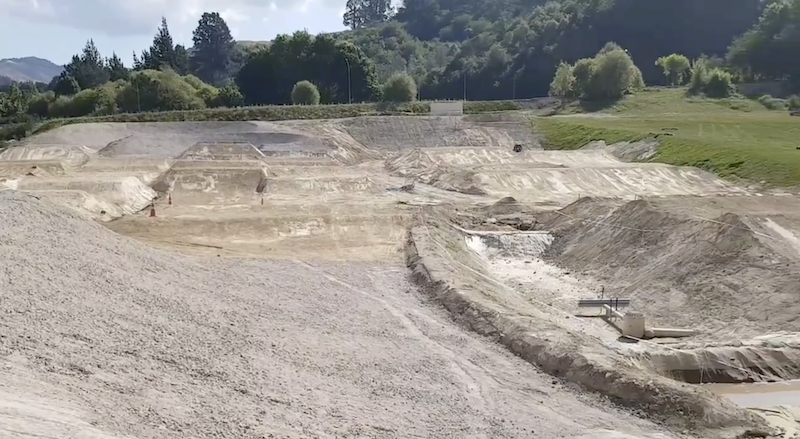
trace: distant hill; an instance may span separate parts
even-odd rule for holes
[[[0,85],[4,82],[17,81],[23,82],[30,81],[48,83],[63,71],[63,67],[53,63],[47,60],[35,57],[26,57],[22,58],[12,58],[0,60]]]

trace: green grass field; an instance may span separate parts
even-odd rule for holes
[[[680,89],[656,89],[642,92],[596,112],[581,114],[587,110],[576,106],[565,108],[566,117],[557,116],[537,119],[535,124],[545,139],[545,147],[552,149],[576,149],[593,140],[604,140],[608,143],[637,140],[659,134],[661,143],[658,154],[652,160],[669,164],[694,166],[714,172],[723,177],[742,178],[758,182],[762,181],[771,186],[789,186],[800,185],[800,124],[800,117],[791,117],[787,111],[769,110],[757,102],[740,98],[717,100],[685,97],[685,91]]]

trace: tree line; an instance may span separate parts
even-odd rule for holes
[[[343,21],[350,31],[313,36],[304,31],[279,36],[270,43],[247,47],[237,44],[219,13],[203,13],[194,32],[190,49],[174,42],[164,18],[150,47],[134,55],[134,64],[127,68],[115,53],[103,58],[91,40],[50,84],[17,84],[0,95],[0,121],[25,115],[42,118],[249,105],[303,103],[338,103],[406,99],[448,99],[489,100],[538,97],[552,93],[589,99],[606,98],[645,83],[657,85],[691,85],[698,93],[726,89],[732,81],[783,79],[800,84],[800,36],[800,0],[461,0],[404,0],[395,10],[387,0],[347,0]],[[623,76],[609,79],[608,72],[615,72]],[[615,81],[613,90],[603,85]]]

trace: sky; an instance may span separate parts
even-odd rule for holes
[[[219,12],[227,22],[235,40],[271,40],[277,35],[304,29],[313,34],[343,30],[342,17],[346,0],[80,0],[0,0],[0,59],[32,56],[47,59],[57,64],[65,64],[82,49],[88,39],[93,39],[102,55],[108,57],[114,52],[129,66],[134,52],[139,53],[150,46],[160,24],[162,16],[166,17],[172,37],[176,44],[191,46],[192,34],[203,12]]]

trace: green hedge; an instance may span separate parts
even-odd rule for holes
[[[31,134],[39,133],[70,124],[104,122],[168,122],[191,121],[270,121],[313,119],[331,119],[353,117],[372,114],[384,115],[401,114],[428,114],[430,110],[430,101],[398,104],[384,103],[344,104],[328,105],[303,105],[263,106],[160,112],[118,114],[106,116],[51,119],[39,125]],[[464,113],[471,114],[489,112],[519,110],[520,106],[512,101],[475,101],[464,103]]]

